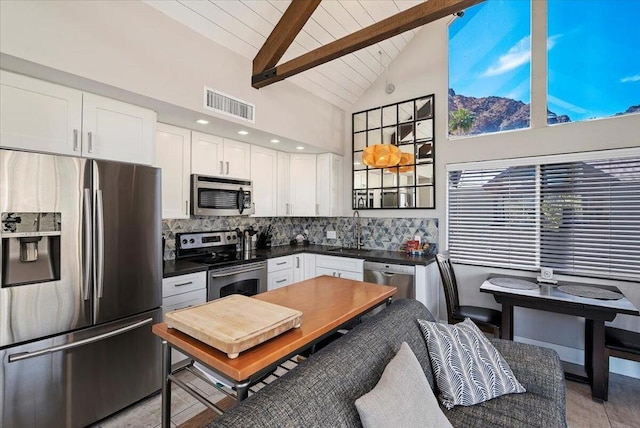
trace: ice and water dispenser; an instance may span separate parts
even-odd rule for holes
[[[59,280],[60,276],[61,212],[31,212],[27,213],[7,212],[0,215],[1,224],[0,235],[2,239],[2,286],[4,287]]]

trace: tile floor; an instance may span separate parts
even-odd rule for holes
[[[640,428],[640,379],[631,378],[619,375],[612,374],[609,389],[609,401],[604,403],[597,403],[591,399],[588,385],[567,380],[567,420],[570,428]],[[160,426],[161,414],[160,415],[161,399],[159,393],[117,414],[94,425],[93,428],[152,428]],[[172,397],[172,411],[171,426],[176,427],[205,410],[205,406],[198,402],[184,391],[174,386]],[[188,372],[181,372],[180,378],[199,390],[213,402],[225,398],[223,394]]]

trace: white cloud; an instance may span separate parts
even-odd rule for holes
[[[621,82],[624,83],[632,82],[636,82],[640,81],[640,74],[635,74],[637,75],[629,76],[625,77],[621,79]]]
[[[547,50],[551,50],[555,45],[558,39],[562,37],[562,34],[556,34],[558,35],[549,36],[547,39]]]
[[[575,105],[563,100],[553,96],[549,95],[548,98],[548,103],[553,104],[560,107],[565,109],[579,114],[583,114],[587,113],[587,110],[581,107]],[[552,110],[552,106],[548,107]]]
[[[490,66],[482,76],[494,76],[502,74],[517,68],[529,62],[530,62],[530,45],[531,40],[530,36],[526,36],[509,49],[507,53],[499,57],[496,63]]]

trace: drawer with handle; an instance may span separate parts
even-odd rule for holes
[[[206,294],[206,271],[171,277],[163,279],[163,298],[196,290],[204,289]]]
[[[294,267],[294,263],[293,256],[289,255],[290,256],[286,256],[269,259],[267,261],[267,269],[268,273],[270,273],[292,268]]]

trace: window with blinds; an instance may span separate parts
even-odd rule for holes
[[[486,169],[463,168],[448,171],[448,240],[451,257],[455,262],[521,269],[553,268],[558,273],[637,280],[640,275],[640,157],[619,158],[576,161],[561,163],[551,162]]]

